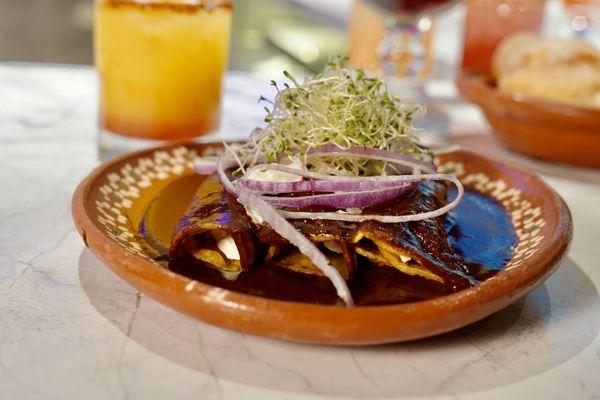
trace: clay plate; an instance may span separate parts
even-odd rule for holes
[[[468,70],[462,72],[456,83],[466,98],[480,106],[498,139],[509,148],[528,155],[550,161],[589,167],[600,167],[600,109],[587,108],[536,99],[499,90],[495,86],[489,72],[484,70]]]
[[[123,155],[98,167],[80,184],[73,198],[72,209],[75,224],[85,243],[106,265],[127,282],[149,296],[187,315],[221,327],[257,335],[296,341],[329,344],[370,344],[403,341],[426,337],[456,329],[481,319],[511,304],[543,282],[557,267],[567,251],[572,235],[572,225],[570,213],[563,200],[533,173],[462,150],[441,156],[438,161],[440,170],[456,174],[466,187],[495,198],[506,210],[516,236],[511,260],[497,275],[472,288],[453,294],[419,302],[382,306],[346,307],[274,300],[230,291],[202,283],[172,272],[154,258],[152,247],[139,228],[146,211],[166,187],[191,176],[194,156],[220,151],[220,146],[212,144],[190,144],[153,149]],[[176,218],[183,210],[164,207],[156,213],[156,218],[170,220],[164,227],[158,224],[156,230],[163,230],[162,236],[168,237]]]

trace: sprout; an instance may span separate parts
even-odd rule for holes
[[[420,156],[427,153],[418,144],[410,125],[416,112],[422,111],[420,107],[404,104],[387,90],[386,86],[379,78],[367,76],[364,71],[344,68],[342,60],[338,58],[329,62],[323,72],[300,83],[286,70],[283,74],[290,81],[281,88],[275,81],[270,82],[278,90],[274,101],[269,103],[271,107],[266,107],[265,128],[253,134],[247,149],[267,162],[278,162],[281,155],[305,154],[306,150],[312,148],[318,149],[331,143],[345,150],[353,146],[395,151],[399,153]],[[333,171],[346,175],[365,175],[384,173],[386,167],[379,161],[351,158],[325,157],[309,165],[312,170]],[[261,96],[261,101],[267,100]]]

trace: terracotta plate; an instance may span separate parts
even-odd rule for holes
[[[582,166],[600,168],[600,109],[586,108],[561,103],[542,100],[498,90],[494,84],[489,71],[479,70],[468,70],[462,72],[456,83],[466,98],[480,106],[487,119],[494,129],[494,134],[509,148],[531,156],[555,162],[559,162]]]
[[[420,302],[381,306],[347,307],[282,301],[230,291],[193,280],[170,271],[157,256],[157,248],[166,245],[176,220],[184,211],[186,204],[181,198],[190,198],[194,190],[192,162],[195,156],[220,151],[220,145],[189,145],[147,150],[124,155],[97,168],[79,186],[74,196],[72,206],[75,223],[86,245],[115,273],[142,292],[181,312],[215,325],[252,334],[297,341],[330,344],[369,344],[411,340],[450,331],[483,318],[514,302],[540,284],[553,272],[565,255],[572,236],[572,224],[569,210],[561,198],[531,172],[463,151],[444,155],[438,160],[440,170],[456,174],[471,192],[491,197],[506,217],[514,237],[510,250],[510,260],[498,274],[475,287],[458,293]],[[152,240],[147,235],[148,228],[153,231]]]

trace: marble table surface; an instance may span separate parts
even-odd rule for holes
[[[95,145],[96,82],[92,68],[12,64],[0,66],[0,399],[194,399],[416,398],[505,399],[600,399],[600,189],[599,185],[544,175],[545,180],[563,196],[572,210],[576,230],[569,255],[556,273],[527,297],[487,319],[452,333],[411,343],[368,347],[323,347],[270,340],[219,329],[179,314],[142,295],[116,277],[84,246],[72,224],[69,201],[78,182],[98,163]],[[223,129],[226,133],[245,132],[261,121],[262,110],[256,103],[257,92],[267,87],[235,72],[227,80]]]

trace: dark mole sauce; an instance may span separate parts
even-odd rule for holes
[[[249,271],[240,273],[235,280],[228,280],[224,278],[220,271],[204,265],[193,257],[186,257],[169,266],[173,271],[208,284],[235,291],[278,300],[307,302],[319,304],[342,304],[328,279],[290,271],[271,265],[256,265]],[[417,301],[440,296],[446,294],[444,285],[424,279],[403,274],[393,268],[375,266],[368,263],[359,261],[359,267],[356,275],[349,284],[356,305],[392,304]]]
[[[464,198],[447,219],[446,226],[450,243],[457,255],[464,259],[465,263],[477,266],[479,279],[487,279],[503,268],[512,256],[516,238],[510,218],[505,209],[490,197],[467,189]],[[180,274],[208,284],[239,292],[278,300],[306,302],[318,304],[342,304],[328,279],[289,271],[270,265],[256,265],[250,270],[239,274],[235,280],[227,280],[221,272],[205,265],[193,257],[186,257],[171,263],[168,268]],[[373,265],[359,257],[357,273],[349,285],[356,305],[378,305],[414,302],[450,294],[443,284],[421,278],[406,275],[393,268]],[[141,222],[145,236],[158,253],[163,253],[170,239],[165,233],[172,229],[193,195],[188,186],[201,181],[190,177],[181,179],[186,183],[176,181],[166,188],[149,207]],[[169,210],[171,215],[165,218],[165,201],[170,203]],[[159,231],[163,237],[158,238],[152,233]],[[164,256],[158,255],[157,260],[165,260]],[[161,209],[161,219],[155,214]]]

